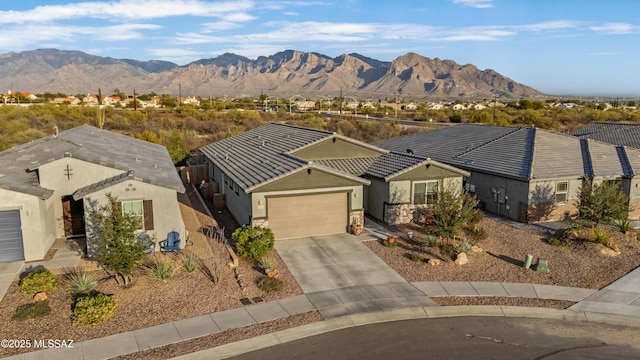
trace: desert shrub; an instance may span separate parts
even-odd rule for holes
[[[164,282],[170,278],[175,274],[175,268],[172,263],[168,261],[163,259],[159,259],[150,263],[148,266],[150,270],[150,276],[155,279],[160,280]]]
[[[410,260],[415,262],[419,262],[423,260],[423,257],[421,255],[414,253],[408,253],[407,256]]]
[[[20,285],[20,289],[21,293],[25,295],[32,296],[39,292],[45,292],[50,291],[55,289],[59,286],[59,282],[55,277],[49,270],[45,269],[31,271],[27,276],[23,278]]]
[[[189,255],[183,259],[182,264],[183,269],[187,272],[190,273],[198,269],[199,267],[198,259],[197,258],[194,254]]]
[[[626,218],[622,218],[624,219],[619,219],[615,221],[614,222],[615,226],[623,233],[625,233],[625,234],[631,230],[632,230],[632,225],[630,219]]]
[[[559,246],[559,247],[563,246],[567,246],[569,243],[569,239],[566,237],[560,237],[552,236],[547,239],[547,243],[553,246]]]
[[[273,277],[265,277],[260,280],[257,285],[259,289],[267,293],[271,293],[280,291],[285,288],[285,281],[281,279]]]
[[[382,245],[386,247],[393,248],[397,246],[397,244],[395,240],[391,241],[389,239],[385,239],[382,241]]]
[[[247,226],[245,227],[236,229],[232,234],[232,238],[236,244],[237,255],[246,259],[255,260],[262,258],[274,247],[275,239],[273,232],[268,228]]]
[[[266,257],[263,257],[259,262],[260,267],[264,270],[269,269],[275,269],[276,267],[276,262],[274,259]]]
[[[95,289],[99,282],[95,275],[93,273],[80,270],[75,270],[67,275],[67,286],[72,294],[87,294]]]
[[[464,232],[468,239],[473,243],[477,243],[487,238],[487,234],[484,228],[483,227],[473,226],[468,226],[464,228]]]
[[[114,299],[110,296],[103,294],[98,294],[93,296],[87,296],[79,298],[74,309],[72,322],[74,326],[96,326],[101,324],[105,321],[114,316],[117,308],[117,305]]]
[[[21,321],[43,317],[47,315],[52,311],[47,301],[42,301],[20,305],[16,310],[12,318],[14,320]]]
[[[611,235],[607,230],[602,227],[598,226],[597,226],[592,229],[591,237],[590,240],[598,244],[603,244],[601,245],[609,246],[609,245],[611,241]]]
[[[473,245],[470,241],[466,240],[462,240],[455,245],[454,248],[456,255],[459,254],[464,253],[470,256],[471,255],[473,254]]]
[[[441,243],[439,246],[440,252],[444,258],[452,260],[457,256],[456,252],[455,247],[453,244],[449,243]]]
[[[437,236],[431,235],[427,235],[425,239],[424,239],[419,243],[423,246],[432,247],[435,247],[439,245],[439,239]]]

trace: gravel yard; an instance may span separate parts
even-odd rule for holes
[[[467,264],[458,265],[444,257],[437,247],[428,247],[420,245],[420,240],[425,238],[424,227],[414,224],[389,227],[397,236],[397,246],[392,248],[386,247],[379,241],[371,241],[364,243],[375,253],[408,281],[474,281],[497,282],[532,283],[596,289],[600,289],[621,277],[640,265],[640,243],[633,234],[626,235],[616,231],[611,231],[612,237],[620,252],[616,257],[601,253],[606,247],[591,242],[574,240],[568,247],[553,246],[546,243],[547,234],[513,227],[496,219],[485,217],[479,225],[486,230],[487,238],[477,244],[483,251],[470,256]],[[526,254],[532,254],[534,265],[538,257],[546,258],[549,264],[550,274],[544,274],[522,267]],[[441,261],[440,265],[433,266],[424,261],[418,262],[410,260],[407,254],[416,254],[425,259],[437,259]],[[583,229],[580,237],[588,237],[591,229]],[[414,240],[408,240],[407,231],[414,231]]]

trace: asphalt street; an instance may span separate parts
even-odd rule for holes
[[[502,359],[536,360],[585,359],[640,359],[640,336],[638,329],[604,324],[525,318],[466,317],[410,320],[381,323],[334,331],[247,353],[233,358],[238,360],[299,359],[335,359]]]

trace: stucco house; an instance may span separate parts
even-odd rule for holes
[[[635,219],[640,217],[640,175],[640,150],[631,147],[616,145],[535,128],[506,127],[472,124],[462,124],[378,142],[374,145],[394,151],[410,150],[417,155],[428,155],[433,159],[470,172],[470,176],[465,179],[465,188],[475,193],[485,210],[507,218],[524,222],[533,222],[562,219],[577,213],[576,202],[579,190],[588,178],[596,184],[606,181],[619,182],[629,199],[632,210],[628,217]]]
[[[110,193],[118,198],[122,205],[123,210],[140,216],[142,224],[140,231],[155,237],[159,241],[165,239],[169,231],[177,231],[184,240],[185,232],[176,194],[185,190],[166,149],[162,146],[89,126],[85,125],[0,152],[0,261],[38,260],[43,258],[55,239],[66,237],[82,237],[86,235],[91,207],[106,203],[106,193]],[[87,245],[90,252],[93,239],[87,238]]]
[[[206,158],[210,181],[219,183],[220,193],[225,194],[226,206],[240,224],[270,227],[278,239],[341,233],[350,231],[350,226],[364,223],[364,212],[389,223],[410,222],[417,207],[427,206],[438,190],[446,186],[462,187],[462,180],[467,172],[422,156],[390,151],[331,132],[275,123],[271,123],[236,136],[211,144],[200,149]]]

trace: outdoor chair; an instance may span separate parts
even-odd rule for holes
[[[140,233],[138,236],[139,241],[144,243],[148,245],[148,246],[144,251],[145,254],[147,254],[155,252],[156,248],[156,244],[155,243],[151,241],[151,237],[148,234],[144,233]]]
[[[180,240],[179,233],[175,231],[171,231],[173,232],[169,232],[167,239],[159,242],[160,248],[162,252],[166,255],[167,252],[173,252],[177,253],[180,249]]]

